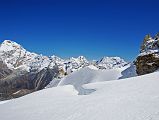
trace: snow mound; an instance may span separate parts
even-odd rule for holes
[[[124,70],[129,68],[129,66],[125,68],[120,69],[118,68],[119,69],[103,70],[96,70],[92,69],[92,67],[88,66],[90,67],[86,67],[67,76],[60,81],[58,85],[60,86],[69,85],[73,85],[77,91],[78,91],[80,95],[84,95],[89,94],[95,91],[96,90],[90,89],[91,90],[85,89],[84,89],[83,85],[85,84],[97,82],[108,81],[112,80],[116,80],[122,77],[122,78],[129,77],[129,76],[128,72],[125,72]],[[122,75],[122,71],[123,73],[125,75]]]
[[[74,86],[70,85],[67,85],[63,87],[63,90],[71,95],[78,95],[78,91],[75,90]]]
[[[0,101],[0,105],[3,104],[4,104],[10,101],[11,100],[6,100],[4,101]]]

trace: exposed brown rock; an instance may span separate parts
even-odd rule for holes
[[[8,75],[12,73],[12,70],[8,69],[6,65],[1,61],[0,62],[0,79],[7,77]]]
[[[140,52],[142,52],[146,49],[147,45],[147,42],[151,39],[152,39],[151,35],[149,34],[145,36],[142,44],[140,48]]]
[[[136,71],[138,75],[145,75],[143,74],[151,73],[159,69],[159,33],[154,37],[149,36],[151,35],[146,35],[141,46],[140,53],[140,54],[137,58],[135,62],[136,67]]]
[[[142,75],[154,72],[155,71],[158,69],[159,69],[159,57],[155,57],[157,56],[154,54],[147,54],[149,55],[139,56],[138,55],[137,59],[135,63],[136,67],[136,71],[138,75]]]
[[[23,89],[20,90],[12,94],[13,99],[14,98],[17,98],[28,94],[32,92],[33,92],[33,90]]]
[[[52,68],[54,69],[45,68],[39,72],[33,72],[21,71],[17,70],[13,71],[13,73],[4,78],[0,79],[0,100],[9,99],[17,97],[21,97],[22,96],[38,90],[40,90],[46,87],[50,82],[54,78],[58,76],[59,72],[57,67]]]
[[[40,90],[46,87],[53,79],[54,78],[56,78],[59,74],[58,68],[54,67],[54,69],[46,68],[42,70],[38,73],[36,75],[33,80],[34,89],[36,90]]]

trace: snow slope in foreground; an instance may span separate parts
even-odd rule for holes
[[[124,80],[120,80],[101,82],[89,84],[85,85],[84,88],[88,89],[92,89],[97,90],[88,95],[77,95],[78,92],[71,85],[52,88],[39,91],[28,95],[21,98],[10,101],[4,104],[0,105],[0,119],[3,120],[106,120],[159,120],[159,81],[158,76],[159,78],[159,71],[154,73],[142,76],[130,78]]]

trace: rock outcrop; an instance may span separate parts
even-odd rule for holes
[[[4,61],[0,61],[0,79],[1,79],[6,77],[12,73],[12,70],[8,69],[7,65],[4,63],[2,62]]]
[[[136,67],[136,71],[138,75],[142,75],[146,74],[151,73],[159,69],[159,33],[154,37],[149,36],[151,35],[146,35],[143,42],[141,46],[140,53],[137,58],[135,62]]]

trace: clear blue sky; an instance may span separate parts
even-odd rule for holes
[[[0,3],[0,43],[5,39],[10,39],[23,45],[27,49],[34,52],[39,53],[46,55],[51,55],[55,54],[63,58],[67,58],[73,56],[83,55],[90,59],[98,59],[103,56],[120,56],[128,60],[133,60],[137,55],[139,51],[139,47],[146,33],[156,34],[159,30],[159,4],[158,0],[111,0],[107,1],[95,0],[88,1],[88,0],[45,0],[1,0]]]

